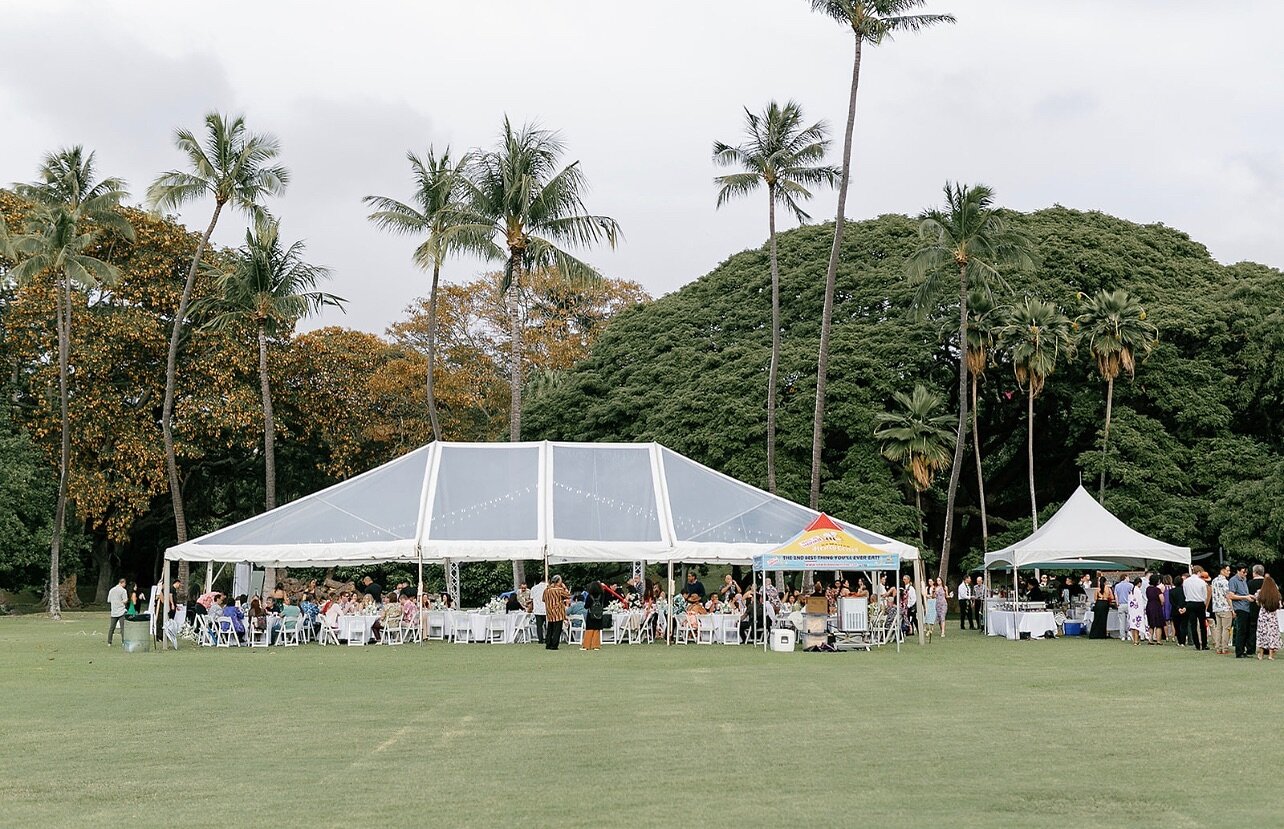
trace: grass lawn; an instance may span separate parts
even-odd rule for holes
[[[926,647],[863,653],[781,655],[728,646],[609,646],[601,653],[547,652],[537,646],[452,645],[216,650],[131,654],[105,647],[106,614],[70,614],[59,624],[37,616],[0,618],[0,825],[118,825],[216,826],[524,826],[781,825],[1088,826],[1280,826],[1276,778],[1284,752],[1279,714],[1284,665],[1107,641],[1008,642],[956,631]]]

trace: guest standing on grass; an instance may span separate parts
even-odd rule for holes
[[[1111,600],[1113,595],[1110,590],[1106,578],[1103,576],[1098,578],[1093,609],[1093,619],[1089,634],[1089,639],[1106,639],[1108,635],[1108,616],[1111,611]]]
[[[1146,626],[1146,608],[1147,604],[1141,578],[1136,576],[1132,581],[1127,600],[1128,617],[1127,631],[1134,645],[1139,645],[1141,640],[1148,637]]]
[[[584,602],[585,620],[583,640],[580,650],[587,651],[600,650],[602,631],[604,624],[604,609],[605,601],[601,582],[594,581],[590,585]]]
[[[1189,641],[1196,650],[1208,650],[1206,621],[1209,598],[1208,584],[1203,580],[1203,567],[1195,566],[1190,574],[1184,579],[1182,584],[1186,605],[1186,620],[1189,627]]]
[[[1147,622],[1149,629],[1150,644],[1155,645],[1161,644],[1165,626],[1164,607],[1164,593],[1160,585],[1160,577],[1156,574],[1152,574],[1149,578],[1149,585],[1145,588],[1147,601],[1146,608]]]
[[[1229,578],[1227,596],[1231,601],[1234,614],[1234,645],[1236,658],[1247,658],[1255,645],[1255,640],[1250,642],[1249,635],[1253,597],[1250,592],[1247,577],[1248,570],[1245,564],[1235,564],[1235,576]]]
[[[1132,585],[1128,578],[1120,578],[1113,588],[1115,603],[1119,618],[1120,641],[1125,641],[1130,637],[1129,610],[1129,602]]]
[[[121,626],[122,636],[124,631],[123,624],[126,613],[129,595],[125,587],[127,579],[121,578],[116,585],[107,594],[110,616],[107,643],[110,648],[117,625]]]
[[[1260,607],[1257,603],[1257,596],[1264,582],[1265,571],[1263,564],[1255,564],[1252,568],[1252,576],[1248,581],[1248,591],[1251,596],[1248,641],[1248,647],[1251,653],[1255,646],[1257,627],[1259,623]]]
[[[1231,569],[1229,564],[1223,564],[1217,577],[1213,579],[1210,589],[1210,605],[1213,617],[1213,647],[1218,655],[1229,653],[1233,616],[1233,612],[1228,598],[1229,580]]]
[[[1276,583],[1271,576],[1265,574],[1262,585],[1257,594],[1257,606],[1259,610],[1256,638],[1257,659],[1262,659],[1264,655],[1268,660],[1274,660],[1276,651],[1281,647],[1281,634],[1278,619],[1278,612],[1281,606],[1281,593]]]
[[[531,611],[535,617],[536,637],[538,643],[543,644],[545,640],[545,633],[547,617],[545,594],[549,584],[542,578],[531,590]]]
[[[936,599],[936,620],[939,630],[939,634],[941,638],[945,638],[945,625],[949,594],[945,586],[944,580],[937,578],[934,583],[934,595]]]
[[[965,575],[963,579],[959,584],[956,595],[958,600],[960,625],[960,631],[964,630],[966,625],[971,621],[973,629],[975,629],[975,623],[972,619],[971,604],[971,575]]]
[[[544,638],[546,650],[558,650],[564,625],[567,618],[567,608],[570,603],[570,593],[563,584],[562,576],[553,576],[550,583],[542,594],[542,598],[545,605],[547,625]]]

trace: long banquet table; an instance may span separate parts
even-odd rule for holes
[[[985,633],[991,636],[1004,636],[1009,639],[1019,639],[1022,632],[1028,632],[1031,638],[1042,638],[1046,632],[1056,632],[1056,625],[1054,613],[1046,611],[1010,611],[990,610]]]

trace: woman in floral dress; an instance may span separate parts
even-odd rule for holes
[[[1148,638],[1146,611],[1146,601],[1145,594],[1141,586],[1142,582],[1141,577],[1133,577],[1133,589],[1129,592],[1128,603],[1128,631],[1131,635],[1134,644],[1139,645],[1142,640]]]
[[[1266,575],[1257,595],[1257,602],[1259,609],[1257,629],[1257,660],[1265,657],[1270,660],[1275,660],[1275,652],[1281,648],[1281,634],[1279,626],[1278,613],[1281,606],[1281,593],[1276,583],[1271,576]]]
[[[933,594],[936,600],[936,618],[935,620],[939,627],[939,634],[941,638],[945,638],[945,619],[946,615],[948,594],[942,579],[936,579]]]

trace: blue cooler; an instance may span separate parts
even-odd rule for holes
[[[1067,620],[1064,624],[1064,636],[1080,636],[1084,635],[1084,626],[1082,621],[1077,621]]]

